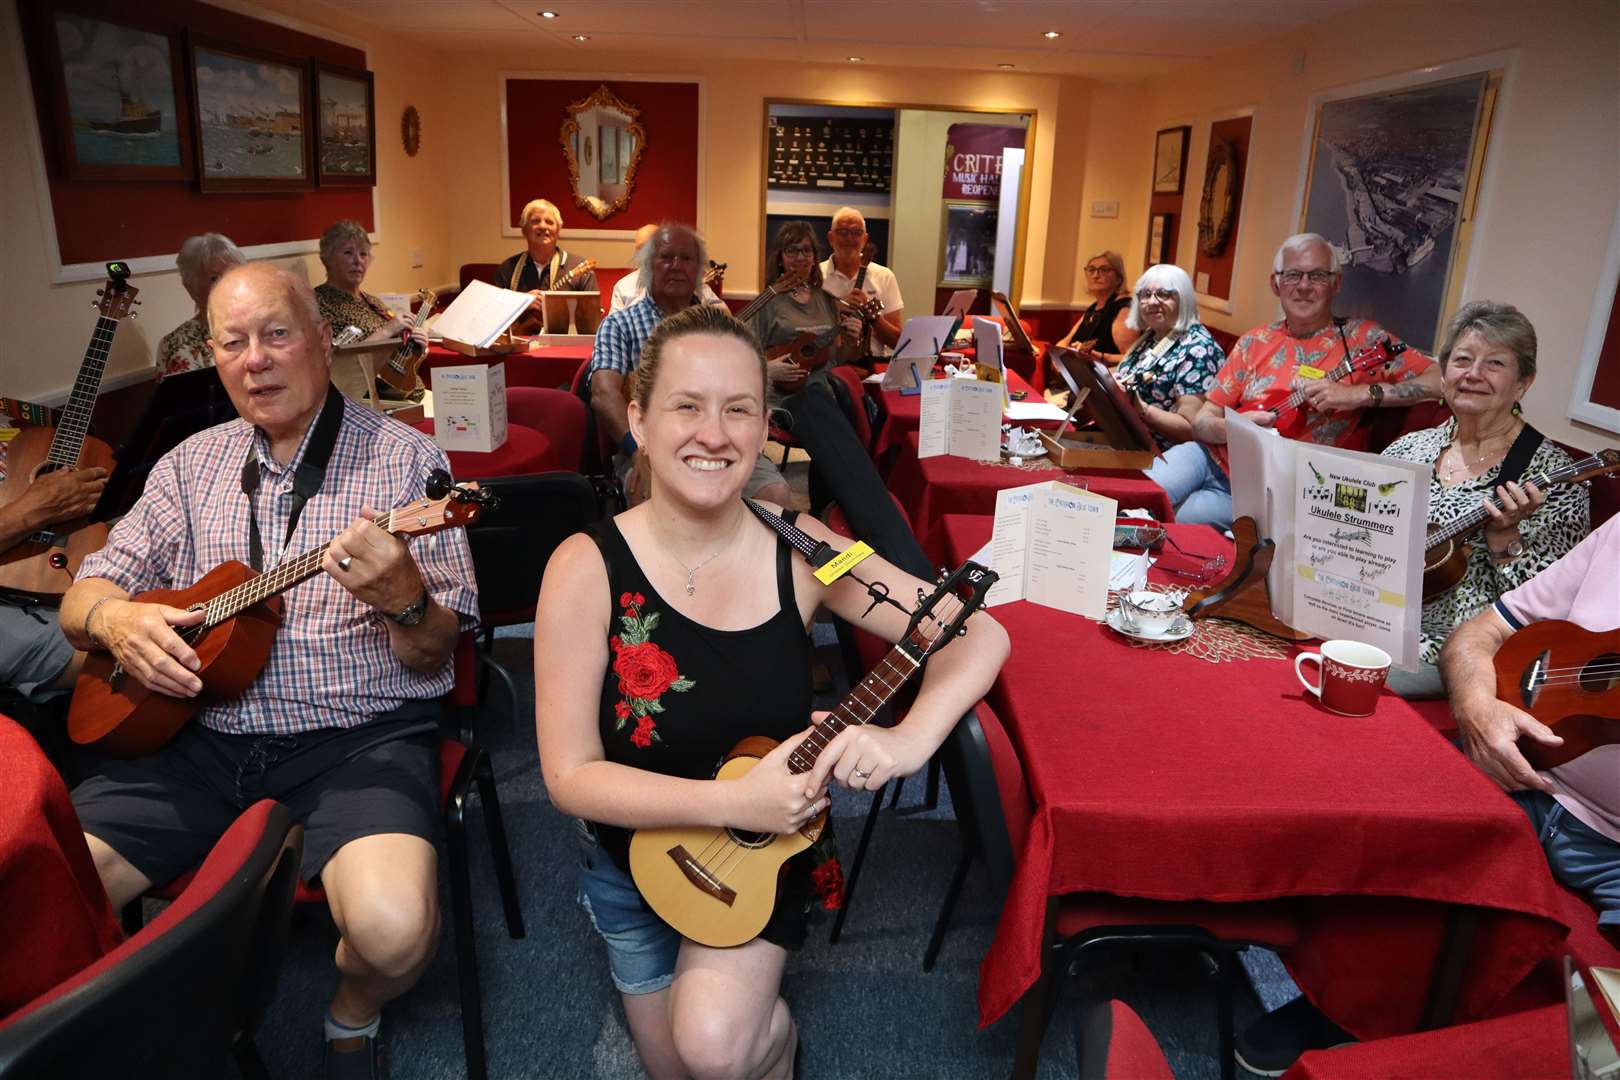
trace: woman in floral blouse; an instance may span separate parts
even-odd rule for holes
[[[1482,534],[1474,535],[1464,578],[1453,588],[1424,603],[1420,622],[1421,668],[1415,675],[1392,669],[1388,685],[1407,698],[1437,698],[1445,695],[1435,663],[1442,645],[1455,627],[1568,552],[1590,531],[1589,496],[1585,483],[1554,486],[1544,492],[1525,482],[1498,483],[1505,459],[1517,442],[1532,450],[1522,478],[1572,465],[1568,455],[1521,419],[1519,403],[1535,379],[1537,342],[1533,325],[1511,305],[1482,301],[1464,305],[1448,325],[1439,355],[1445,401],[1454,415],[1446,424],[1404,435],[1383,452],[1388,456],[1432,465],[1428,517],[1430,525],[1445,525],[1484,505],[1490,515]]]
[[[1225,358],[1223,351],[1198,319],[1197,301],[1191,281],[1179,266],[1158,263],[1143,273],[1136,282],[1128,319],[1129,328],[1142,334],[1116,369],[1114,377],[1132,388],[1142,404],[1142,416],[1163,450],[1192,438],[1190,417],[1197,412],[1197,402],[1191,402],[1185,415],[1181,410],[1182,400],[1209,391]]]
[[[206,301],[213,284],[229,269],[246,261],[242,251],[228,238],[215,232],[189,237],[181,247],[177,257],[177,266],[182,284],[196,305],[196,314],[160,339],[156,360],[161,378],[214,365],[212,354],[207,345]]]

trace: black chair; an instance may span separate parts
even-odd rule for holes
[[[479,480],[480,487],[497,495],[499,506],[466,529],[478,588],[483,642],[478,656],[485,673],[493,672],[506,687],[516,724],[519,699],[514,678],[492,655],[495,628],[532,622],[544,569],[553,552],[564,540],[601,517],[601,504],[592,483],[579,473],[559,471]],[[480,700],[487,685],[480,678]]]
[[[267,1076],[252,1040],[253,1030],[273,996],[301,856],[303,832],[282,805],[266,800],[248,808],[222,836],[187,887],[157,918],[106,956],[0,1022],[0,1078],[82,1078],[110,1075],[126,1079],[220,1076],[233,1052],[243,1073],[254,1080]]]

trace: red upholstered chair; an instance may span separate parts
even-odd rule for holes
[[[1056,1002],[1058,978],[1078,974],[1091,951],[1116,947],[1196,947],[1207,959],[1213,979],[1223,1079],[1234,1077],[1232,997],[1238,963],[1235,954],[1254,944],[1283,950],[1297,941],[1297,928],[1288,902],[1223,903],[1140,900],[1098,893],[1065,895],[1054,902],[1041,979],[1026,996],[1024,1025],[1013,1075],[1034,1076],[1042,1040]],[[1005,894],[1026,841],[1034,806],[1017,753],[995,714],[983,702],[956,724],[940,753],[964,847],[941,908],[922,966],[931,971],[971,864],[983,859],[997,895]]]
[[[473,263],[461,265],[459,272],[459,289],[463,290],[474,280],[478,280],[488,282],[492,281],[499,267],[499,263]]]
[[[577,395],[562,390],[536,387],[509,387],[507,391],[508,415],[510,422],[539,431],[550,439],[556,468],[572,472],[579,471],[585,448],[585,436],[590,420],[590,410]]]
[[[482,1003],[474,937],[471,880],[465,820],[465,808],[475,786],[483,809],[486,829],[510,938],[522,939],[526,932],[492,766],[487,753],[470,741],[468,724],[463,722],[459,738],[447,733],[440,741],[440,795],[445,818],[452,915],[456,949],[466,1060],[469,1080],[486,1080],[487,1070],[482,1019]],[[476,690],[471,676],[479,657],[470,632],[461,634],[454,659],[456,679],[446,705],[463,715],[476,706]],[[172,900],[182,897],[200,870],[147,893],[152,898]],[[319,884],[311,885],[299,879],[293,901],[327,907],[327,897]],[[137,899],[124,912],[126,931],[133,932],[140,926],[141,904]],[[204,1075],[176,1072],[165,1075]]]
[[[863,376],[860,369],[851,365],[840,365],[832,368],[829,373],[831,377],[839,379],[847,389],[852,407],[846,414],[849,419],[857,437],[870,455],[875,438],[870,415],[865,407],[869,399],[862,381]]]
[[[264,1076],[251,1033],[273,994],[301,854],[303,832],[282,805],[266,799],[247,809],[223,835],[185,887],[158,917],[108,954],[0,1022],[0,1076],[42,1078],[118,1077],[124,1079],[221,1076],[233,1051],[245,1076]]]
[[[598,266],[595,271],[596,278],[599,288],[601,301],[601,309],[604,316],[610,311],[612,294],[618,282],[627,275],[635,272],[633,268],[623,267],[606,267]]]
[[[1152,1034],[1136,1013],[1126,1004],[1117,1000],[1095,1002],[1082,1009],[1077,1019],[1077,1059],[1079,1080],[1174,1080],[1172,1072]]]

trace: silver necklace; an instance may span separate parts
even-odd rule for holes
[[[695,592],[695,577],[698,571],[725,552],[740,530],[741,522],[740,517],[738,524],[722,546],[709,556],[701,561],[695,566],[689,567],[666,545],[665,551],[686,571],[687,578],[685,588],[688,596],[693,596]]]

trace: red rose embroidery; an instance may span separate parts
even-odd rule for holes
[[[621,647],[621,641],[618,635],[612,635],[609,640],[610,648],[614,652],[618,652]]]
[[[632,601],[632,605],[639,609],[645,605],[645,596],[638,592],[633,595]]]
[[[632,606],[632,594],[628,592],[624,592],[620,594],[619,602],[619,606],[624,607],[628,607]]]
[[[630,705],[626,702],[621,700],[615,704],[614,708],[616,716],[621,720],[629,718],[631,711]]]
[[[842,907],[844,896],[844,879],[838,859],[834,857],[812,869],[812,878],[824,908],[828,910],[837,910]]]
[[[680,677],[674,659],[651,641],[634,645],[622,646],[613,664],[613,669],[620,681],[620,689],[626,696],[634,698],[657,699]]]
[[[655,728],[651,717],[643,716],[638,722],[636,729],[630,736],[630,741],[635,745],[642,748],[650,746],[653,739]]]

